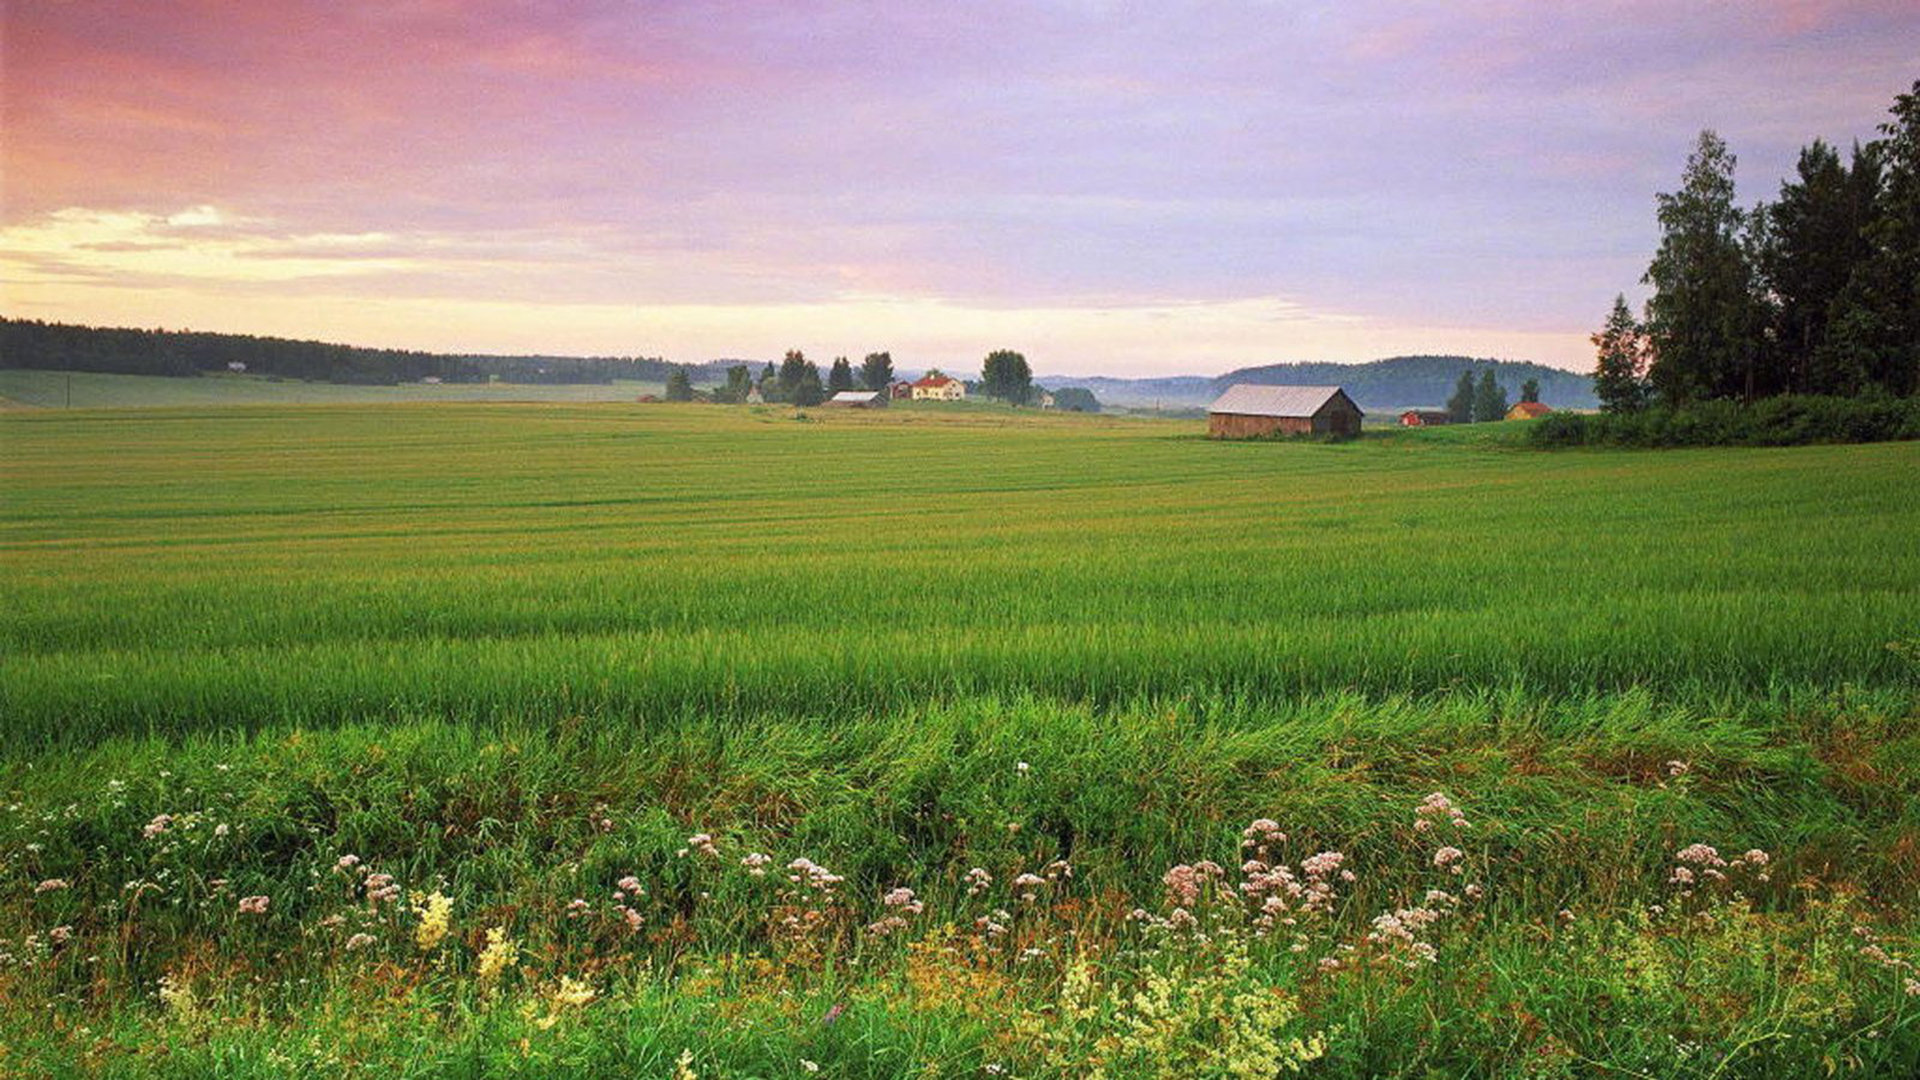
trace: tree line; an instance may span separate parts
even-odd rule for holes
[[[1451,422],[1458,424],[1504,420],[1509,410],[1507,391],[1497,380],[1493,368],[1485,368],[1477,381],[1471,369],[1462,372],[1445,407]],[[1538,402],[1540,398],[1540,381],[1536,378],[1527,378],[1521,385],[1521,402]]]
[[[724,383],[710,391],[711,400],[722,403],[745,403],[755,390],[768,403],[790,403],[801,407],[817,405],[836,393],[861,389],[874,392],[888,392],[896,377],[890,351],[868,353],[857,371],[846,356],[835,357],[823,382],[819,367],[799,350],[788,350],[779,365],[768,362],[756,378],[747,364],[729,366]],[[970,387],[990,397],[1018,405],[1027,403],[1034,395],[1031,369],[1022,353],[1003,349],[990,352],[984,361],[982,381]],[[664,397],[670,401],[689,401],[695,398],[690,368],[677,365],[668,377]],[[1091,394],[1084,391],[1087,405],[1099,409]]]
[[[1618,295],[1602,330],[1592,336],[1597,350],[1594,389],[1607,413],[1632,413],[1654,406],[1676,409],[1714,400],[1752,401],[1781,395],[1908,396],[1920,391],[1920,80],[1910,93],[1898,94],[1878,138],[1852,147],[1846,160],[1821,138],[1801,149],[1795,175],[1782,183],[1778,198],[1744,210],[1735,203],[1735,156],[1717,133],[1703,130],[1686,164],[1679,191],[1657,195],[1661,242],[1642,280],[1653,289],[1640,317]]]
[[[0,367],[184,377],[237,370],[256,375],[318,382],[389,385],[432,378],[449,383],[475,383],[496,380],[515,383],[610,383],[616,379],[655,380],[666,378],[673,366],[661,358],[642,357],[477,356],[380,349],[248,335],[100,327],[0,318]]]

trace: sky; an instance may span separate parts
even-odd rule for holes
[[[737,0],[723,3],[274,0],[17,0],[0,6],[0,315],[68,322],[239,332],[440,351],[765,359],[797,347],[818,361],[888,349],[899,367],[971,370],[993,348],[1019,349],[1038,372],[1111,375],[1208,374],[1264,363],[1452,352],[1590,369],[1593,333],[1620,291],[1634,301],[1657,239],[1654,194],[1674,189],[1698,131],[1715,128],[1738,155],[1741,200],[1772,199],[1806,142],[1866,140],[1920,75],[1920,3],[1882,2],[1221,2]]]

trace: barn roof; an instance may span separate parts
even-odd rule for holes
[[[1345,396],[1339,386],[1300,386],[1242,384],[1230,386],[1209,408],[1209,412],[1242,415],[1296,418],[1310,418],[1337,395]]]
[[[1537,418],[1552,413],[1552,409],[1542,403],[1524,401],[1514,405],[1508,412],[1509,419],[1517,416],[1524,418]]]
[[[855,391],[849,390],[835,393],[827,402],[831,404],[856,404],[873,403],[881,397],[881,391]]]

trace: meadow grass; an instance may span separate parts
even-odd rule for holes
[[[881,415],[670,406],[438,405],[0,415],[1,872],[0,1073],[98,1075],[483,1075],[832,1076],[1691,1075],[1909,1074],[1920,1068],[1920,623],[1919,446],[1646,453],[1526,452],[1503,430],[1398,433],[1349,443],[1219,444],[1176,422],[911,408]]]

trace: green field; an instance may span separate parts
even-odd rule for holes
[[[1920,542],[1920,444],[1634,453],[1524,451],[1502,431],[1396,432],[1346,444],[1209,442],[1198,422],[913,409],[874,414],[662,405],[437,403],[0,413],[0,651],[2,924],[0,1070],[255,1075],[297,1071],[745,1076],[830,1075],[1272,1075],[1292,1063],[1325,1075],[1787,1075],[1920,1069]],[[1354,878],[1261,924],[1261,886],[1239,894],[1242,828],[1272,817],[1290,836],[1270,857],[1307,881],[1305,855],[1337,850]],[[1472,823],[1415,828],[1415,806],[1444,791]],[[790,883],[781,867],[804,855],[846,878],[825,891]],[[1696,842],[1770,857],[1726,866],[1676,854]],[[369,902],[369,872],[387,873],[421,901]],[[434,892],[452,900],[448,937],[430,941]],[[756,851],[775,860],[763,879],[740,864]]]
[[[191,378],[0,368],[0,407],[78,409],[297,404],[391,404],[421,402],[631,402],[643,394],[662,395],[665,384],[620,379],[608,384],[436,384],[410,383],[390,386],[339,384],[247,375],[218,374]]]

